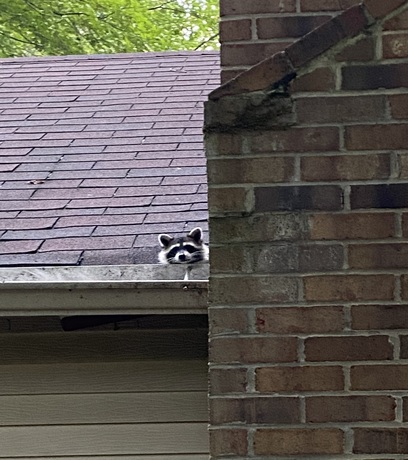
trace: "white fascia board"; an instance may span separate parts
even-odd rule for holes
[[[69,315],[116,314],[196,314],[207,312],[208,263],[202,266],[192,267],[189,280],[183,280],[186,268],[179,266],[142,265],[122,266],[37,267],[13,268],[0,268],[0,316]]]

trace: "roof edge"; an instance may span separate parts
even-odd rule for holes
[[[280,82],[295,78],[297,71],[313,60],[332,48],[343,40],[351,38],[362,32],[377,22],[381,21],[407,3],[406,0],[365,0],[360,3],[351,7],[327,21],[287,47],[284,51],[279,52],[265,59],[208,94],[211,101],[227,96],[262,90],[279,86]]]

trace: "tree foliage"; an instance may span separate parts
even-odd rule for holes
[[[90,54],[152,51],[187,49],[205,49],[217,47],[218,11],[218,0],[0,0],[0,57],[47,55]]]

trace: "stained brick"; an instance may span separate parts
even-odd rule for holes
[[[260,332],[271,332],[281,334],[317,333],[338,332],[342,331],[344,327],[343,308],[335,306],[298,307],[292,306],[288,307],[280,307],[260,308],[256,310],[256,318],[257,330]],[[407,322],[408,320],[408,311],[407,313]]]
[[[383,57],[387,59],[399,58],[403,58],[408,56],[408,33],[400,33],[399,34],[383,35]]]
[[[354,428],[354,443],[353,452],[357,454],[408,454],[408,429],[404,428],[373,428]]]
[[[262,393],[289,393],[331,391],[342,390],[344,386],[344,377],[342,368],[339,366],[306,366],[263,367],[256,370],[256,390]]]
[[[311,301],[337,301],[342,300],[346,301],[383,300],[392,300],[394,296],[394,277],[391,275],[338,275],[316,276],[307,276],[304,280],[305,299]]]
[[[297,358],[297,340],[293,337],[225,337],[221,338],[214,337],[210,344],[210,362],[219,364],[222,363],[239,363],[243,365],[254,363],[273,363],[294,362]]]
[[[234,423],[261,424],[291,424],[300,422],[300,406],[298,398],[290,397],[283,398],[281,397],[254,397],[250,398],[232,398],[224,399],[218,398],[214,399],[210,399],[210,415],[211,413],[210,423],[215,425],[219,424]]]
[[[259,187],[255,189],[255,210],[259,212],[274,211],[314,210],[340,210],[342,207],[342,188],[335,186],[301,186]]]
[[[279,52],[283,51],[292,42],[288,40],[289,41],[274,43],[269,43],[233,44],[224,44],[221,50],[221,60],[222,66],[251,66],[255,65]],[[271,83],[275,80],[270,80],[269,83]]]
[[[284,17],[266,17],[257,19],[256,23],[258,38],[260,39],[283,38],[297,38],[302,37],[329,19],[330,19],[330,16],[319,15],[317,16],[286,16]]]
[[[349,90],[366,90],[383,88],[390,89],[408,86],[408,64],[404,63],[399,64],[361,65],[346,66],[342,68],[342,89]]]
[[[343,452],[344,434],[342,430],[335,428],[309,429],[311,428],[297,429],[258,429],[255,434],[254,441],[255,455],[309,455],[340,454]]]
[[[315,214],[310,217],[311,239],[333,240],[360,239],[376,239],[389,238],[395,235],[395,216],[390,213],[380,213],[376,214],[370,213],[350,213],[346,214]]]
[[[389,360],[393,358],[393,347],[389,341],[387,336],[351,336],[344,336],[340,337],[310,337],[305,340],[305,355],[307,361],[332,361]]]
[[[408,184],[402,183],[396,183],[397,184],[363,185],[355,185],[351,186],[350,203],[351,201],[351,209],[374,208],[387,208],[391,209],[408,207]]]
[[[314,397],[306,398],[306,421],[313,423],[338,422],[344,422],[393,421],[395,418],[395,411],[396,403],[393,397],[385,396],[358,396],[336,397],[325,396],[323,397]]]
[[[247,452],[247,432],[245,429],[235,428],[233,429],[222,429],[210,430],[210,448],[212,455],[222,456],[223,455],[230,456],[232,455],[245,456]]]

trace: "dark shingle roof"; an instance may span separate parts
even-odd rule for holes
[[[202,132],[203,104],[209,92],[219,85],[219,61],[217,52],[172,52],[94,56],[0,59],[0,265],[53,265],[143,263],[156,263],[157,233],[182,233],[197,224],[207,229],[206,171]]]

